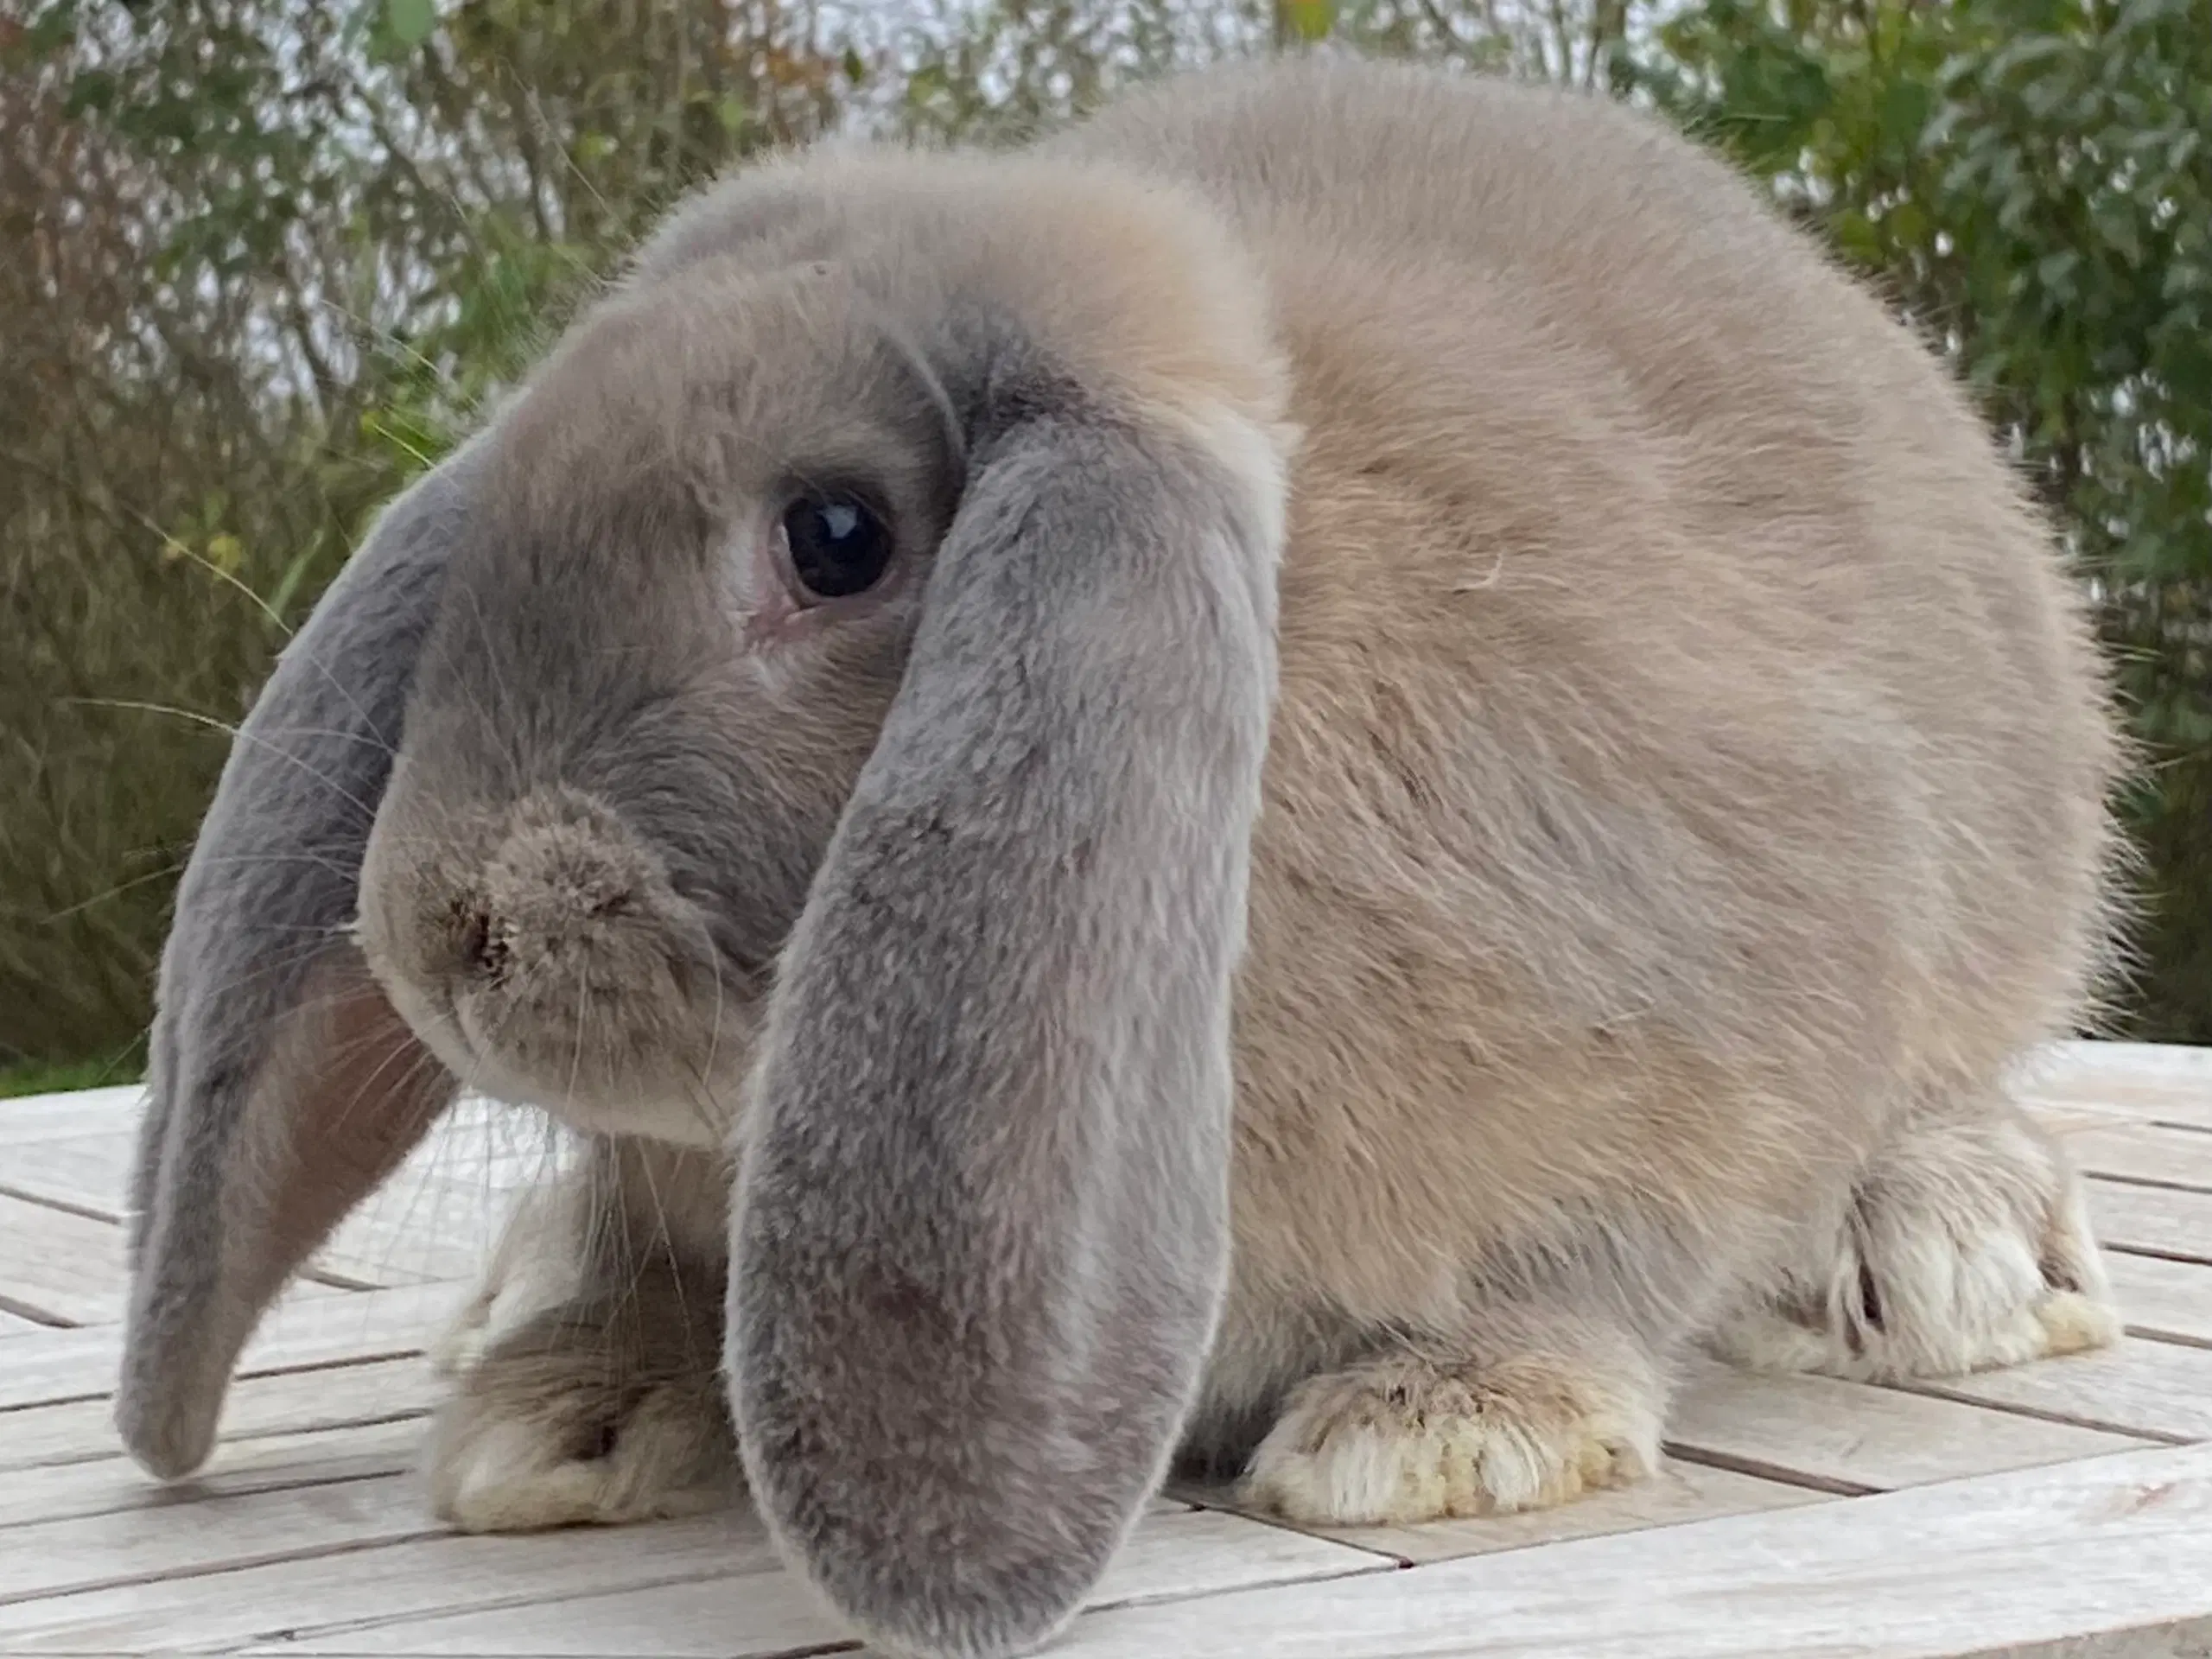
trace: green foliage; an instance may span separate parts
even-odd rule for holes
[[[938,140],[1014,141],[1135,80],[1229,56],[1343,47],[1633,92],[1726,147],[1958,360],[2063,527],[2094,591],[2152,769],[2129,808],[2149,856],[2152,916],[2136,1025],[2145,1034],[2212,1040],[2212,0],[958,0],[841,8],[834,29],[802,0],[168,0],[164,5],[27,0],[0,27],[0,1067],[16,1058],[134,1069],[171,887],[222,760],[226,733],[378,504],[452,446],[671,198],[725,164],[842,124]]]
[[[1611,49],[1628,38],[1634,12],[1628,0],[1580,0],[1541,6],[1498,0],[914,0],[915,22],[893,35],[883,55],[899,67],[897,74],[872,76],[855,106],[912,139],[1008,143],[1091,107],[1118,86],[1227,59],[1320,48],[1351,48],[1365,54],[1594,85]]]
[[[0,667],[0,1060],[126,1055],[142,1031],[172,885],[225,755],[225,734],[378,505],[445,451],[652,217],[677,194],[744,154],[816,131],[833,116],[828,60],[745,0],[699,0],[620,9],[575,0],[367,0],[304,9],[281,0],[175,0],[159,8],[46,0],[0,24],[0,595],[8,643]]]
[[[54,1064],[28,1062],[0,1067],[0,1099],[63,1092],[135,1083],[143,1077],[143,1067],[136,1055],[126,1060]]]

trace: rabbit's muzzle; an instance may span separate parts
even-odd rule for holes
[[[750,1048],[750,998],[723,967],[699,908],[675,890],[658,857],[610,808],[583,792],[557,785],[534,791],[504,806],[458,814],[443,812],[401,833],[382,815],[363,870],[359,937],[372,965],[416,1033],[471,1086],[500,1097],[535,1103],[579,1128],[714,1146],[722,1142],[738,1069]]]

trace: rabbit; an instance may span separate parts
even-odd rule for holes
[[[485,1529],[683,1514],[746,1489],[785,1558],[863,1636],[902,1654],[1026,1652],[1065,1626],[1172,1468],[1236,1477],[1244,1503],[1306,1525],[1402,1522],[1554,1504],[1655,1469],[1675,1379],[1701,1350],[1769,1369],[1898,1379],[2098,1346],[2117,1326],[2075,1173],[2005,1089],[2020,1057],[2092,1018],[2122,940],[2125,853],[2106,803],[2129,766],[2091,629],[2050,529],[1936,354],[1716,157],[1607,99],[1352,58],[1195,71],[1137,91],[1020,151],[827,145],[743,169],[679,207],[478,435],[392,503],[283,656],[241,732],[186,874],[161,974],[119,1422],[132,1452],[162,1477],[203,1461],[238,1349],[283,1280],[464,1088],[543,1109],[588,1154],[530,1201],[457,1333],[428,1465],[440,1513]]]

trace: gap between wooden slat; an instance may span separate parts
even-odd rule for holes
[[[238,1571],[325,1560],[388,1547],[453,1535],[447,1530],[431,1524],[420,1529],[290,1549],[274,1548],[226,1557],[218,1563],[197,1562],[129,1572],[102,1579],[76,1580],[50,1591],[0,1593],[0,1608],[29,1605],[58,1597],[93,1594],[178,1580],[213,1579]],[[363,1476],[355,1478],[354,1484],[388,1477]]]
[[[1236,1503],[1232,1489],[1221,1483],[1173,1483],[1170,1489],[1211,1509],[1275,1529],[1357,1548],[1401,1566],[1423,1567],[1437,1561],[1542,1548],[1577,1539],[1657,1529],[1719,1516],[1834,1501],[1834,1495],[1814,1487],[1753,1476],[1711,1464],[1669,1455],[1650,1478],[1592,1492],[1572,1503],[1504,1516],[1454,1518],[1402,1525],[1344,1528],[1298,1526]]]
[[[454,1535],[448,1529],[428,1524],[421,1529],[291,1549],[278,1549],[226,1558],[219,1563],[186,1564],[124,1574],[101,1580],[73,1582],[62,1590],[49,1593],[0,1595],[0,1607],[35,1605],[54,1596],[93,1594],[175,1581],[218,1579],[236,1572],[331,1560],[410,1543],[417,1543]],[[362,1476],[354,1478],[361,1482],[390,1477]]]
[[[2203,1518],[2212,1491],[2212,1450],[2149,1450],[2050,1470],[2021,1471],[1859,1499],[1426,1567],[1399,1577],[1224,1595],[1198,1608],[1122,1611],[1078,1624],[1067,1649],[1096,1659],[1405,1659],[1410,1655],[1556,1653],[1580,1659],[1647,1659],[1659,1654],[1713,1659],[1771,1659],[1781,1654],[2103,1654],[2190,1652],[2131,1637],[2178,1626],[2201,1637],[2212,1629],[2212,1578],[2203,1572]]]
[[[411,1459],[404,1455],[354,1459],[349,1465],[342,1454],[333,1453],[330,1467],[274,1469],[257,1478],[251,1470],[238,1471],[235,1479],[225,1481],[219,1475],[209,1491],[163,1488],[150,1477],[142,1477],[145,1491],[129,1498],[105,1498],[78,1508],[67,1505],[10,1519],[0,1512],[0,1547],[6,1547],[10,1530],[124,1515],[180,1512],[180,1525],[191,1525],[190,1510],[203,1503],[342,1487],[367,1481],[404,1479],[412,1473]],[[73,1584],[59,1594],[114,1587],[115,1582],[143,1582],[149,1578],[204,1575],[210,1568],[196,1565],[174,1572],[162,1571],[109,1582]],[[27,1475],[49,1475],[65,1471],[79,1474],[116,1460],[100,1459],[97,1463],[48,1465],[14,1471],[11,1481]],[[0,1594],[0,1602],[43,1600],[49,1592]],[[214,1570],[228,1570],[228,1561]]]
[[[217,1438],[213,1455],[220,1461],[225,1449],[250,1442],[276,1442],[355,1429],[387,1429],[397,1425],[417,1425],[429,1416],[429,1407],[395,1406],[317,1418],[294,1425]],[[128,1456],[119,1436],[108,1428],[98,1447],[81,1445],[18,1462],[10,1461],[8,1451],[0,1451],[0,1477],[10,1480],[39,1469],[84,1469],[106,1462],[124,1462]],[[99,1400],[70,1400],[51,1409],[63,1411],[79,1405],[99,1405]]]
[[[1885,1389],[1948,1401],[1990,1411],[2133,1437],[2171,1446],[2212,1443],[2212,1350],[2125,1337],[2113,1348],[1953,1378],[1916,1379]],[[2183,1417],[2193,1420],[2183,1427],[2173,1425]],[[2116,1401],[2129,1407],[2125,1416]]]
[[[461,1107],[325,1242],[301,1275],[310,1283],[347,1291],[474,1277],[480,1268],[517,1190],[563,1166],[565,1143],[528,1131],[522,1115],[480,1104]],[[125,1220],[128,1162],[122,1135],[80,1128],[24,1141],[5,1160],[0,1196],[91,1222],[116,1225]],[[0,1260],[0,1281],[9,1263]]]
[[[651,1651],[672,1655],[743,1655],[747,1659],[849,1650],[856,1643],[800,1582],[785,1572],[729,1573],[647,1588],[586,1586],[518,1607],[473,1608],[442,1616],[381,1619],[293,1632],[282,1647],[248,1649],[247,1652],[407,1654],[423,1649],[503,1655],[531,1653],[539,1640],[572,1653],[639,1651],[639,1638],[650,1631]],[[1187,1607],[1198,1618],[1209,1597],[1225,1593],[1395,1574],[1395,1565],[1340,1544],[1255,1525],[1243,1518],[1215,1511],[1147,1518],[1086,1600],[1086,1613],[1162,1605]],[[546,1629],[560,1632],[557,1642],[539,1636]]]
[[[420,1342],[409,1345],[378,1346],[372,1351],[254,1365],[234,1372],[230,1381],[233,1386],[239,1382],[257,1378],[340,1370],[416,1357],[424,1351]],[[7,1414],[54,1406],[80,1405],[111,1398],[116,1391],[112,1384],[29,1401],[0,1403],[0,1426],[4,1426]],[[113,1326],[53,1327],[72,1332],[107,1330]]]
[[[565,1603],[676,1590],[727,1582],[736,1585],[749,1580],[773,1579],[784,1569],[773,1563],[717,1571],[691,1570],[659,1578],[648,1577],[602,1586],[587,1586],[499,1599],[424,1612],[411,1612],[390,1618],[364,1618],[324,1625],[304,1623],[286,1630],[271,1642],[258,1638],[250,1646],[226,1646],[221,1651],[240,1656],[296,1652],[303,1642],[342,1641],[346,1636],[468,1616],[526,1612],[543,1608],[558,1608]],[[858,1639],[811,1642],[769,1655],[749,1655],[747,1659],[800,1659],[804,1656],[855,1651],[860,1645]],[[637,1659],[636,1655],[615,1655],[608,1659]]]
[[[2165,1127],[2149,1122],[2117,1122],[2059,1128],[2058,1138],[2077,1168],[2099,1179],[2167,1190],[2212,1194],[2212,1135],[2187,1127]]]
[[[0,1312],[46,1331],[85,1329],[40,1307],[17,1300],[0,1290]]]
[[[1749,1465],[1754,1471],[1788,1470],[1796,1480],[1834,1484],[1841,1493],[1915,1487],[2013,1468],[2056,1465],[2107,1452],[2140,1449],[2145,1438],[2106,1428],[2035,1422],[1976,1400],[1963,1401],[1809,1375],[1762,1376],[1710,1361],[1685,1363],[1667,1430],[1669,1440],[1699,1457]]]
[[[2099,1248],[2108,1255],[2125,1255],[2185,1265],[2212,1267],[2212,1258],[2190,1255],[2183,1252],[2128,1244],[2101,1243]]]
[[[0,1650],[104,1655],[156,1651],[229,1652],[251,1643],[284,1640],[296,1633],[362,1628],[467,1611],[488,1605],[516,1610],[545,1598],[728,1576],[752,1562],[766,1570],[776,1564],[764,1536],[717,1517],[604,1533],[563,1530],[508,1538],[444,1534],[410,1542],[100,1592],[66,1594],[0,1608]],[[637,1547],[649,1531],[650,1551]]]
[[[1236,1501],[1231,1483],[1172,1478],[1165,1484],[1162,1495],[1196,1511],[1223,1515],[1294,1535],[1338,1542],[1403,1567],[1414,1566],[1415,1561],[1396,1551],[1367,1544],[1351,1535],[1336,1536],[1324,1530],[1304,1526],[1264,1510],[1247,1507]],[[1345,1529],[1346,1535],[1357,1529]]]
[[[2128,1322],[2124,1327],[2124,1335],[2141,1341],[2162,1344],[2166,1345],[2202,1349],[2212,1349],[2212,1339]]]
[[[181,1486],[164,1485],[121,1455],[104,1455],[17,1467],[0,1481],[0,1545],[9,1529],[135,1511],[148,1512],[186,1509],[213,1498],[254,1496],[377,1478],[410,1478],[420,1461],[419,1433],[390,1432],[418,1427],[419,1418],[403,1418],[333,1428],[305,1429],[222,1443],[208,1469]]]
[[[0,1197],[108,1226],[120,1226],[121,1214],[46,1192],[0,1182]],[[297,1277],[337,1290],[359,1291],[389,1287],[391,1281],[351,1274],[311,1263]],[[0,1290],[0,1311],[6,1311],[53,1328],[78,1329],[92,1324],[115,1323],[109,1320],[71,1322],[46,1314],[34,1306],[23,1305]]]
[[[2126,1434],[2170,1449],[2204,1444],[2202,1437],[2142,1427],[2117,1430],[2103,1421],[2088,1421],[2059,1408],[2035,1406],[2017,1402],[1996,1402],[1946,1392],[1940,1382],[1922,1381],[1895,1386],[1901,1391],[1923,1395],[2011,1415],[2064,1426],[2094,1427]],[[2113,1455],[2109,1452],[2089,1454],[2093,1456]],[[2076,1458],[2069,1462],[2087,1461]]]
[[[79,1217],[86,1220],[111,1224],[118,1224],[120,1217],[90,1205],[10,1183],[0,1182],[0,1196]]]
[[[2143,1340],[2201,1348],[2212,1348],[2212,1265],[2147,1253],[2113,1251],[2106,1258],[2116,1302],[2129,1334]]]
[[[1669,1441],[1663,1443],[1664,1453],[1681,1461],[1840,1497],[1868,1497],[1889,1489],[1797,1470],[1764,1459]]]
[[[2131,1174],[2116,1173],[2107,1168],[2094,1172],[2094,1179],[2112,1184],[2166,1192],[2183,1193],[2194,1196],[2212,1197],[2212,1185]]]
[[[2212,1195],[2092,1178],[2085,1183],[2094,1232],[2106,1249],[2212,1264]]]
[[[246,1346],[233,1380],[410,1357],[422,1352],[427,1340],[451,1318],[461,1294],[455,1286],[433,1283],[359,1293],[333,1293],[322,1286],[303,1297],[296,1289],[282,1299]],[[37,1338],[0,1344],[0,1426],[7,1411],[102,1399],[113,1394],[121,1362],[122,1330],[115,1325],[52,1331]]]

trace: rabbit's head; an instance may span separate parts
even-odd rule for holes
[[[582,1125],[734,1150],[729,1382],[756,1500],[794,1559],[855,1622],[896,1646],[967,1653],[1012,1650],[1054,1629],[1105,1563],[1171,1449],[1206,1348],[1226,1267],[1230,997],[1274,676],[1274,583],[1286,490],[1281,376],[1261,292],[1217,221],[1184,194],[1118,174],[1045,161],[863,156],[805,159],[748,175],[683,212],[480,436],[394,505],[292,645],[245,727],[185,881],[164,968],[135,1230],[138,1267],[120,1419],[135,1453],[165,1475],[202,1461],[237,1349],[281,1282],[467,1084]]]
[[[486,511],[449,554],[440,602],[416,660],[401,751],[366,846],[357,939],[393,1005],[449,1071],[489,1094],[540,1104],[580,1128],[719,1146],[727,1141],[780,952],[902,682],[930,574],[962,495],[968,439],[936,370],[836,263],[755,271],[734,261],[708,260],[616,297],[581,325],[472,454]]]

